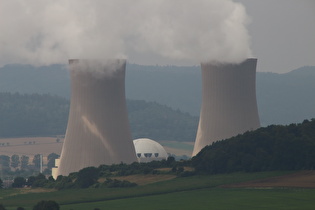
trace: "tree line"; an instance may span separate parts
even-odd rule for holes
[[[47,94],[42,95],[38,94],[0,93],[0,137],[13,137],[36,136],[51,136],[65,134],[68,119],[69,107],[69,100],[58,96],[54,96]],[[146,137],[158,140],[193,141],[196,133],[198,122],[198,118],[182,112],[154,102],[148,102],[140,100],[127,100],[127,104],[132,135],[134,139]]]
[[[93,188],[117,188],[134,187],[138,184],[116,178],[118,177],[138,174],[173,174],[181,177],[193,175],[193,172],[184,170],[184,166],[186,166],[188,162],[182,161],[175,161],[175,157],[170,157],[166,160],[158,161],[154,161],[147,163],[141,163],[135,162],[131,164],[124,164],[124,163],[108,165],[101,165],[98,167],[88,167],[80,170],[80,171],[72,173],[67,176],[60,175],[55,179],[51,176],[48,177],[43,174],[33,175],[26,178],[21,176],[15,177],[13,182],[12,187],[16,188],[20,188],[25,186],[35,188],[52,188],[60,190],[68,189]],[[169,171],[162,170],[158,170],[161,168],[169,168]]]
[[[197,155],[190,160],[186,160],[176,161],[174,157],[170,156],[167,160],[158,161],[154,161],[147,163],[141,163],[135,162],[131,164],[125,164],[101,165],[98,167],[88,167],[65,176],[60,175],[56,179],[40,174],[36,176],[31,176],[27,178],[21,177],[15,177],[12,187],[20,187],[27,186],[35,188],[37,187],[54,188],[59,190],[68,189],[90,188],[135,187],[137,184],[122,180],[116,177],[127,176],[137,174],[173,174],[179,177],[192,176],[196,174],[209,174],[228,173],[241,171],[246,172],[253,172],[279,170],[313,170],[315,167],[315,119],[310,120],[305,120],[299,124],[291,124],[287,126],[278,125],[274,125],[248,132],[228,139],[215,142],[201,150]],[[166,168],[170,170],[161,170]]]
[[[194,166],[197,173],[208,173],[212,174],[219,173],[226,173],[238,171],[253,172],[279,170],[313,170],[315,167],[315,119],[310,120],[305,120],[301,123],[297,124],[291,124],[286,126],[280,125],[273,125],[244,133],[243,135],[239,135],[226,140],[217,141],[201,150],[196,156],[192,158],[192,165]]]

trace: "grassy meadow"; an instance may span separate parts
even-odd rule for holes
[[[56,200],[61,206],[61,210],[85,210],[97,208],[102,209],[205,209],[313,209],[315,205],[315,189],[281,188],[259,188],[255,189],[233,188],[222,188],[218,186],[271,177],[278,176],[291,172],[262,172],[260,173],[237,173],[206,176],[195,176],[180,178],[176,178],[144,185],[139,184],[139,186],[131,188],[107,188],[95,189],[91,188],[76,190],[65,190],[49,192],[44,192],[39,189],[32,190],[24,189],[6,189],[0,190],[0,202],[9,210],[15,210],[19,205],[30,210],[39,200]],[[143,182],[147,181],[143,178]]]

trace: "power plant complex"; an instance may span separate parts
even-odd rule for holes
[[[117,59],[104,61],[94,60],[69,60],[72,94],[68,124],[60,159],[56,162],[58,167],[53,169],[53,176],[64,175],[92,166],[97,167],[102,164],[109,165],[122,162],[127,163],[166,159],[168,155],[162,146],[156,142],[149,139],[139,139],[132,141],[126,105],[125,90],[125,76],[126,60]],[[239,64],[201,63],[202,77],[202,104],[200,114],[199,124],[192,156],[197,155],[202,148],[216,141],[225,139],[260,127],[256,97],[256,69],[257,59],[248,59]]]
[[[243,133],[250,130],[254,130],[260,127],[260,123],[259,118],[256,97],[256,69],[257,59],[248,59],[239,64],[201,63],[202,75],[202,102],[198,129],[195,143],[192,155],[194,156],[198,154],[200,150],[206,146],[211,144],[216,141],[226,139]]]
[[[69,118],[64,142],[58,167],[58,175],[68,175],[69,173],[78,171],[86,167],[93,166],[97,167],[102,164],[108,165],[121,162],[130,163],[137,161],[135,150],[131,135],[128,118],[125,95],[125,74],[126,60],[108,60],[104,61],[96,60],[69,60],[71,83],[71,98]]]

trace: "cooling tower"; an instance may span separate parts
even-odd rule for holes
[[[202,76],[202,101],[199,124],[194,148],[192,156],[195,156],[204,147],[211,144],[215,141],[226,139],[243,133],[247,131],[256,129],[260,127],[256,97],[256,69],[257,59],[248,59],[239,64],[219,64],[203,63],[201,64]]]
[[[83,168],[91,166],[97,167],[102,164],[111,164],[123,162],[130,163],[137,161],[135,150],[131,136],[127,112],[125,94],[125,72],[126,60],[109,60],[105,61],[91,60],[69,60],[71,83],[71,99],[70,110],[66,134],[60,159],[59,171],[58,175],[67,175],[72,172],[78,171]]]

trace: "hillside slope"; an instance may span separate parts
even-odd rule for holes
[[[59,96],[52,96],[48,94],[42,95],[36,94],[0,93],[0,137],[40,136],[61,135],[65,134],[69,110],[69,101]],[[151,138],[157,140],[190,141],[194,141],[198,123],[198,118],[166,106],[153,102],[148,102],[137,100],[127,100],[127,104],[132,134],[133,138]]]
[[[254,172],[259,171],[286,170],[313,170],[315,165],[315,118],[310,121],[306,120],[299,124],[291,124],[286,126],[278,125],[272,125],[264,128],[260,128],[254,131],[248,132],[228,139],[215,142],[211,145],[207,146],[203,149],[192,159],[193,165],[198,172],[213,173],[228,173],[238,171]]]

